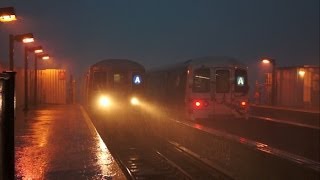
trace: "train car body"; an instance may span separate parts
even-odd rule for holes
[[[108,59],[99,62],[91,66],[86,76],[85,91],[85,104],[88,104],[89,109],[97,111],[102,113],[103,112],[113,113],[126,112],[128,107],[134,105],[138,105],[139,101],[143,97],[144,93],[144,84],[145,68],[140,64],[136,62],[130,60],[122,59]]]
[[[248,84],[247,67],[235,59],[227,57],[204,57],[202,58],[192,59],[185,62],[165,67],[154,69],[147,72],[147,97],[160,108],[164,111],[175,117],[182,118],[186,118],[191,120],[202,119],[208,119],[238,117],[245,117],[247,113],[248,99]]]

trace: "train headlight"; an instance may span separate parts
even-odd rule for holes
[[[109,97],[105,96],[100,96],[98,100],[99,106],[102,107],[109,107],[111,105],[111,101]]]
[[[139,98],[133,97],[132,97],[130,101],[131,104],[135,106],[140,104],[140,103],[138,99]]]

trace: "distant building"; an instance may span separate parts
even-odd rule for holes
[[[277,85],[276,102],[277,106],[297,108],[304,109],[314,109],[318,110],[320,107],[320,90],[319,86],[320,82],[319,76],[320,66],[311,66],[303,65],[305,66],[283,67],[278,67],[276,71],[277,75]],[[266,73],[263,84],[256,81],[254,92],[254,104],[267,105],[271,105],[271,100],[272,92],[271,94],[272,86],[272,73]]]
[[[277,105],[279,106],[294,107],[298,108],[315,109],[319,109],[319,104],[320,99],[319,95],[320,93],[319,86],[320,81],[319,78],[319,74],[320,66],[311,66],[303,65],[305,66],[285,67],[281,67],[277,68]],[[268,79],[266,77],[268,85],[270,82],[270,74]]]

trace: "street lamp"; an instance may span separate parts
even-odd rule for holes
[[[0,8],[0,22],[8,22],[17,20],[14,8],[12,7],[6,7],[4,8]]]
[[[299,75],[302,79],[304,77],[306,72],[305,71],[304,69],[300,69],[298,72]]]
[[[35,62],[34,66],[35,70],[34,68],[35,73],[34,76],[35,74],[34,81],[34,105],[37,105],[37,79],[38,75],[37,72],[38,74],[37,62],[37,58],[42,58],[44,60],[48,60],[50,58],[48,54],[42,54],[38,53],[38,55],[35,50],[35,59],[34,64]]]
[[[26,33],[28,34],[14,35],[10,34],[9,37],[9,70],[12,71],[13,71],[14,67],[14,41],[26,43],[29,43],[34,42],[33,34],[31,33]]]
[[[277,94],[277,90],[276,75],[276,61],[273,59],[267,58],[265,58],[260,61],[264,64],[271,64],[272,66],[272,91],[271,89],[272,95],[271,104],[274,105],[276,105]]]
[[[24,64],[25,62],[24,72],[25,78],[24,76],[25,80],[25,103],[24,103],[25,105],[24,110],[28,110],[28,52],[38,52],[43,51],[41,46],[29,47],[25,46],[25,52],[24,57],[25,61]]]

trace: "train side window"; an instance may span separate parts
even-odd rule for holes
[[[230,90],[230,74],[229,70],[216,70],[216,93],[228,93]]]
[[[93,77],[93,89],[101,89],[106,87],[107,80],[107,76],[106,72],[94,72]]]
[[[193,75],[194,73],[193,80],[193,86],[192,88],[193,92],[203,93],[210,92],[210,69],[208,68],[202,68],[194,70]]]

